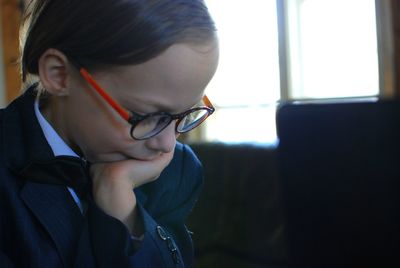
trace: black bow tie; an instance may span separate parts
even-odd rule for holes
[[[25,179],[33,182],[49,184],[64,185],[73,188],[81,198],[84,198],[88,190],[89,176],[89,164],[83,160],[77,157],[67,156],[58,156],[46,161],[37,161],[31,162],[24,168],[23,168],[19,174]]]

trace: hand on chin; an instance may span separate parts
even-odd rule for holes
[[[112,161],[94,162],[91,166],[90,171],[93,182],[95,184],[118,185],[123,185],[132,189],[155,180],[159,177],[164,168],[169,164],[173,156],[173,151],[171,152],[161,154],[155,158],[148,160],[129,159],[121,157],[117,160],[113,157]]]
[[[163,169],[169,164],[173,156],[173,150],[172,152],[161,154],[157,157],[150,160],[124,159],[119,161],[107,162],[95,162],[90,167],[90,171],[92,179],[92,188],[94,201],[105,213],[123,222],[133,235],[144,233],[141,228],[142,224],[137,214],[136,204],[137,206],[136,196],[133,189],[142,185],[150,182],[158,178]]]

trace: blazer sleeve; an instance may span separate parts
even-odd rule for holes
[[[203,169],[200,162],[188,145],[183,146],[181,161],[180,180],[177,179],[180,183],[174,187],[169,197],[172,201],[169,203],[170,205],[164,209],[164,213],[157,216],[157,222],[166,229],[167,233],[174,237],[182,255],[186,267],[192,267],[193,265],[194,252],[193,243],[191,237],[191,232],[186,227],[185,222],[194,207],[202,189],[203,183]]]
[[[201,164],[192,151],[187,145],[178,144],[175,153],[173,161],[157,181],[145,187],[145,191],[148,196],[148,205],[144,206],[138,202],[139,214],[143,221],[145,229],[144,238],[139,247],[135,247],[128,230],[122,222],[106,214],[90,199],[85,224],[81,238],[76,263],[82,264],[84,260],[88,260],[87,255],[92,254],[96,267],[176,267],[193,267],[193,249],[191,237],[184,223],[188,215],[194,206],[201,189],[203,176]],[[86,263],[88,267],[94,264]],[[88,247],[92,250],[86,252]]]

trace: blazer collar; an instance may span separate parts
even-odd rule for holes
[[[71,267],[72,263],[75,246],[79,232],[79,228],[83,221],[83,217],[73,199],[65,186],[31,182],[20,177],[21,171],[33,161],[43,162],[52,159],[54,155],[45,137],[34,112],[34,103],[36,96],[35,91],[33,86],[10,104],[3,112],[3,120],[1,128],[2,134],[2,139],[0,143],[4,151],[4,158],[6,166],[15,174],[17,179],[21,185],[20,196],[27,207],[38,220],[49,234],[57,248],[65,267]]]
[[[53,153],[45,138],[42,130],[35,115],[34,108],[34,102],[36,95],[34,87],[31,87],[21,96],[12,102],[4,111],[3,124],[2,128],[3,134],[3,139],[2,144],[5,154],[5,160],[8,167],[15,172],[19,173],[23,169],[32,161],[47,161],[54,157]]]

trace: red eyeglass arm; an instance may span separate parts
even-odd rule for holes
[[[204,95],[203,98],[204,105],[205,103],[206,105],[207,106],[214,109],[214,107],[206,95]]]
[[[121,115],[121,117],[128,121],[130,117],[130,114],[124,109],[115,101],[112,98],[109,94],[102,89],[102,88],[91,76],[84,68],[80,68],[80,72],[81,74],[93,87],[104,99],[108,103]]]

